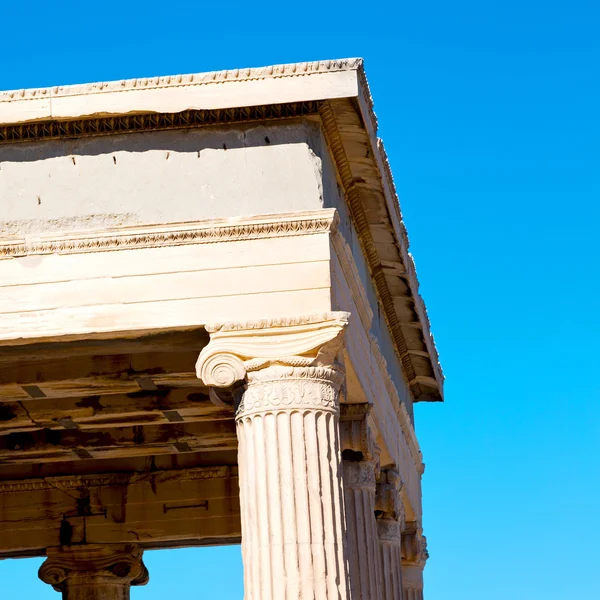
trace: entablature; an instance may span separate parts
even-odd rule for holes
[[[381,141],[377,139],[377,124],[362,62],[359,58],[210,73],[8,92],[0,94],[0,142],[11,144],[20,141],[69,140],[77,138],[174,130],[198,130],[210,125],[232,126],[242,123],[283,123],[285,119],[317,119],[321,126],[342,188],[345,207],[357,237],[357,246],[352,245],[352,252],[362,252],[377,299],[373,311],[380,306],[397,356],[414,400],[442,400],[443,378],[424,305],[418,291],[418,282],[387,158]],[[34,247],[40,242],[33,240],[24,244]],[[327,198],[320,197],[321,205],[328,205]]]

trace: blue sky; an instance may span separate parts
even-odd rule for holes
[[[426,571],[426,600],[597,600],[600,596],[600,388],[599,377],[600,335],[598,226],[600,222],[600,6],[594,2],[486,1],[268,3],[161,3],[152,1],[120,3],[4,3],[1,12],[0,90],[352,56],[364,56],[380,128],[392,165],[419,274],[447,380],[445,404],[417,405],[415,423],[427,466],[424,477],[424,523],[431,555]],[[238,547],[146,553],[152,583],[132,593],[132,598],[241,598],[241,562]],[[3,595],[24,598],[59,598],[56,593],[35,578],[39,560],[0,561]]]

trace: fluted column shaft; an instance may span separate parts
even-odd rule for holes
[[[423,573],[426,562],[429,556],[427,549],[427,542],[426,538],[422,533],[422,528],[420,522],[414,521],[406,523],[402,536],[402,573],[404,588],[404,595],[403,600],[423,600]]]
[[[347,599],[347,573],[344,543],[345,539],[341,475],[341,460],[338,429],[339,407],[338,393],[343,380],[343,373],[334,367],[312,367],[272,366],[249,373],[236,414],[239,448],[239,466],[245,593],[246,600],[272,600],[301,599],[330,600]]]
[[[404,565],[402,569],[404,590],[403,600],[423,600],[423,567],[418,565]]]
[[[377,515],[377,525],[380,549],[381,562],[382,592],[381,596],[382,600],[403,600],[402,559],[401,532],[404,522],[404,511],[400,496],[400,491],[402,487],[402,483],[398,473],[395,468],[389,467],[381,470],[377,488],[376,503]]]
[[[394,519],[378,519],[377,523],[381,557],[382,581],[382,600],[402,600],[403,581],[401,567],[401,540],[400,525],[398,521]]]
[[[344,459],[343,463],[344,475],[344,491],[346,514],[349,568],[349,573],[352,595],[352,599],[369,600],[381,597],[380,565],[377,532],[375,517],[375,492],[376,488],[375,465],[373,461],[352,462]]]
[[[148,573],[142,561],[142,551],[136,546],[131,544],[105,545],[91,545],[87,545],[52,548],[47,549],[47,559],[38,570],[40,579],[62,593],[63,600],[130,600],[130,585],[145,585],[148,580]]]

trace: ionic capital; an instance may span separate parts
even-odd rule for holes
[[[377,527],[378,537],[381,542],[385,542],[394,544],[399,547],[401,543],[401,524],[398,520],[385,518],[377,518]]]
[[[358,404],[341,404],[340,409],[340,440],[343,458],[355,461],[372,461],[376,466],[376,475],[379,476],[378,460],[380,451],[376,443],[375,427],[372,421],[370,404],[365,403]]]
[[[40,579],[58,591],[63,591],[66,587],[73,586],[82,587],[88,585],[94,586],[103,585],[116,586],[145,585],[149,579],[148,572],[142,560],[142,550],[134,544],[90,544],[86,545],[66,546],[55,548],[47,548],[47,559],[41,566],[38,573]]]
[[[424,567],[426,560],[430,557],[427,548],[427,541],[425,536],[423,535],[421,526],[418,521],[406,522],[405,528],[402,533],[402,564],[405,566],[419,566]]]
[[[355,462],[344,460],[343,462],[344,484],[346,488],[355,489],[366,489],[374,492],[376,485],[376,468],[373,461],[365,461]]]
[[[349,314],[344,312],[333,312],[320,315],[252,321],[241,323],[207,324],[206,328],[210,335],[210,343],[201,351],[196,365],[197,375],[204,384],[210,387],[210,396],[214,403],[232,405],[241,399],[237,392],[242,384],[267,383],[276,375],[295,382],[324,380],[339,388],[338,380],[340,371],[334,367],[335,357],[341,345]],[[304,401],[296,395],[302,395],[302,386],[296,383],[288,391],[288,397],[295,396],[291,404]]]
[[[404,521],[405,517],[404,508],[400,495],[403,484],[398,471],[394,468],[385,468],[381,470],[377,485],[376,504],[375,506],[378,519],[395,521],[399,523],[401,530],[404,526]]]

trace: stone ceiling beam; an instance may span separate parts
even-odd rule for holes
[[[107,428],[122,427],[126,425],[135,425],[166,424],[172,422],[192,422],[230,418],[229,414],[220,410],[209,400],[207,388],[199,386],[194,388],[160,389],[154,392],[137,391],[129,394],[96,395],[81,397],[51,398],[46,397],[24,401],[16,400],[0,402],[0,435],[22,432],[31,432],[41,429],[61,429],[70,428],[86,430],[100,427]]]
[[[234,422],[231,418],[227,420],[210,420],[191,423],[171,423],[167,425],[125,426],[118,428],[108,429],[103,426],[93,429],[65,428],[61,430],[40,429],[33,432],[12,433],[0,436],[0,464],[13,464],[69,461],[78,457],[83,460],[95,458],[103,459],[132,456],[150,456],[154,454],[231,449],[238,447]]]
[[[240,543],[240,525],[237,468],[222,466],[136,473],[110,473],[97,475],[56,477],[0,482],[0,540],[0,558],[45,555],[45,549],[63,545],[84,543],[138,543],[146,549],[177,545],[194,545],[215,543]]]

